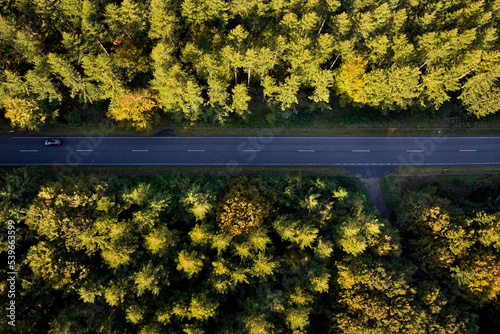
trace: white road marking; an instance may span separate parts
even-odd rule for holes
[[[371,151],[369,150],[352,150],[352,152],[357,153],[367,153]]]
[[[244,163],[173,163],[94,163],[80,163],[79,166],[324,166],[328,167],[337,166],[365,166],[370,165],[367,163],[333,163],[335,164],[327,163],[256,163],[252,164]],[[443,163],[421,163],[417,164],[405,163],[381,163],[378,165],[391,166],[453,166],[476,165],[500,165],[500,162],[487,162],[467,163],[445,162]],[[64,163],[56,163],[58,162],[46,163],[41,162],[36,165],[67,165]],[[16,166],[20,163],[2,163],[2,165],[11,165]]]
[[[93,150],[74,150],[77,152],[93,152]]]
[[[411,153],[421,153],[425,151],[423,150],[406,150],[406,152]]]
[[[160,136],[156,137],[150,136],[142,136],[138,137],[130,136],[102,136],[102,138],[111,138],[109,139],[117,138],[122,139],[126,138],[157,139],[159,138],[163,140],[168,139],[177,140],[185,138],[197,139],[204,138],[226,139],[229,138],[239,138],[243,139],[263,137],[284,138],[288,140],[321,139],[331,139],[335,140],[341,138],[380,140],[386,140],[389,138],[397,138],[406,140],[423,139],[428,139],[433,137],[431,136],[404,136],[400,135],[392,136],[334,136],[336,135],[328,136],[275,136],[264,134],[259,135],[241,136]],[[488,139],[499,140],[500,136],[473,136],[469,137],[459,136],[448,136],[445,135],[441,136],[436,136],[437,138],[451,140],[461,140]],[[12,136],[11,139],[28,139],[39,138],[41,137],[29,136]],[[79,139],[84,138],[97,138],[99,137],[85,136],[68,136],[63,138],[75,138]]]
[[[20,152],[38,152],[38,150],[20,150]]]
[[[190,149],[192,150],[187,150],[187,152],[205,152],[205,150],[199,149]]]
[[[132,152],[148,152],[148,150],[132,150]]]
[[[475,152],[478,150],[473,149],[475,150],[459,150],[459,152]]]
[[[241,151],[245,152],[260,152],[260,150],[252,149],[245,149]]]
[[[316,150],[310,149],[304,149],[300,150],[297,150],[297,152],[316,152]]]

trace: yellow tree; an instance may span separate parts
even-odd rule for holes
[[[42,111],[36,101],[28,98],[7,98],[2,101],[2,106],[6,109],[5,116],[6,118],[10,119],[12,125],[20,128],[24,130],[36,130],[40,125],[44,123],[46,118],[47,118],[47,114]]]
[[[366,83],[366,69],[368,62],[366,58],[358,54],[350,55],[345,62],[343,62],[336,74],[335,81],[335,88],[338,94],[340,94],[342,99],[341,102],[345,104],[346,102],[365,103],[367,102],[361,93]]]
[[[218,204],[217,213],[217,220],[220,228],[226,233],[232,236],[236,236],[242,234],[247,234],[252,230],[258,228],[269,214],[271,210],[275,194],[269,191],[264,183],[251,180],[250,182],[247,178],[243,177],[234,181],[230,186],[228,191],[222,198]]]
[[[464,291],[465,297],[477,305],[482,306],[495,300],[498,296],[500,292],[500,259],[496,254],[492,254],[486,251],[480,251],[468,255],[468,258],[458,267],[452,268],[453,275]]]
[[[238,84],[233,88],[232,93],[233,93],[232,100],[232,104],[231,106],[233,111],[240,116],[244,118],[249,112],[248,107],[248,103],[251,99],[249,95],[248,96],[248,91],[247,87],[243,84]]]
[[[157,100],[150,89],[140,89],[135,91],[126,91],[119,96],[117,100],[112,102],[108,111],[108,117],[112,118],[128,128],[133,127],[139,130],[144,130],[149,131],[158,120],[158,116],[155,112],[159,105]]]

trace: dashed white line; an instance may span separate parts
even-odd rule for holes
[[[187,152],[205,152],[205,150],[201,149],[190,149],[192,150],[187,150]]]
[[[38,150],[20,150],[20,152],[38,152]]]
[[[297,150],[297,152],[316,152],[316,150],[310,149],[304,149],[300,150]]]
[[[475,150],[459,150],[459,152],[475,152],[478,150],[473,149]]]
[[[260,152],[260,150],[252,149],[245,149],[241,151],[245,152]]]
[[[421,153],[425,151],[423,150],[406,150],[406,152],[411,153]]]
[[[148,150],[132,150],[132,152],[148,152]]]
[[[352,150],[352,152],[357,153],[367,153],[371,151],[369,150],[364,150],[361,149],[357,150]]]
[[[93,150],[74,150],[77,152],[93,152]]]

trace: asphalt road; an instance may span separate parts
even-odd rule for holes
[[[233,168],[244,165],[255,166],[342,166],[352,173],[364,177],[382,177],[391,173],[400,166],[500,165],[500,136],[447,137],[443,136],[429,137],[302,137],[286,137],[274,136],[270,133],[254,137],[174,137],[62,137],[62,146],[44,146],[45,137],[0,137],[0,165],[52,165],[56,170],[67,169],[76,166],[103,165],[171,165],[194,166],[227,166]]]

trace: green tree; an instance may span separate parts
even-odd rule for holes
[[[266,320],[265,315],[261,314],[259,315],[251,315],[244,318],[243,321],[245,325],[245,329],[251,334],[267,334],[274,333],[274,328],[273,324]]]
[[[177,263],[177,270],[182,271],[186,274],[189,279],[195,274],[201,271],[203,266],[203,260],[205,257],[204,255],[200,255],[195,251],[189,251],[183,250],[178,254]]]
[[[201,294],[193,296],[189,305],[188,312],[188,318],[193,318],[199,320],[206,320],[211,317],[215,315],[218,304],[219,303],[215,302],[205,294]]]
[[[278,265],[278,262],[274,261],[269,257],[264,255],[264,254],[259,252],[257,256],[254,260],[254,262],[250,270],[250,273],[252,276],[259,277],[263,278],[267,276],[272,275],[275,269]]]
[[[251,99],[249,95],[248,96],[248,91],[247,87],[243,84],[238,84],[233,88],[232,93],[232,103],[231,107],[232,111],[241,117],[246,118],[249,112],[248,107],[248,103]]]
[[[478,117],[478,118],[496,112],[500,109],[500,90],[499,86],[500,70],[500,53],[486,53],[485,51],[481,58],[481,63],[476,65],[477,67],[466,73],[474,72],[474,75],[468,79],[462,87],[462,92],[459,97],[466,106],[469,112]]]
[[[465,254],[467,250],[471,245],[468,234],[461,225],[452,226],[450,222],[450,215],[448,211],[449,201],[427,193],[419,192],[421,193],[408,193],[401,202],[399,222],[402,229],[410,233],[408,242],[411,250],[409,254],[410,258],[414,260],[421,270],[432,276],[439,276],[443,275],[446,269],[450,267],[458,256]]]
[[[487,214],[483,212],[477,214],[474,218],[474,223],[479,225],[477,230],[478,238],[480,244],[486,247],[492,247],[499,251],[500,247],[500,221],[499,217],[500,213],[494,214]]]
[[[158,295],[160,291],[160,282],[166,285],[163,279],[163,273],[164,271],[162,266],[158,266],[154,267],[152,263],[147,263],[149,264],[143,266],[141,270],[134,275],[134,280],[136,292],[136,296],[141,296],[144,292],[149,291],[154,295]]]
[[[313,95],[309,97],[321,110],[330,110],[329,104],[330,100],[330,90],[333,85],[333,73],[329,71],[325,70],[321,70],[318,75],[314,77],[314,87],[315,89]]]
[[[175,9],[170,1],[166,2],[161,0],[152,0],[150,5],[149,12],[149,18],[150,28],[148,32],[148,36],[153,39],[159,38],[162,39],[168,39],[171,41],[173,41],[176,28],[178,23],[178,19],[174,12]]]
[[[419,81],[421,73],[416,68],[412,69],[408,67],[402,68],[398,68],[392,67],[389,71],[381,70],[376,70],[372,71],[366,75],[366,84],[361,91],[366,100],[367,104],[384,109],[394,110],[397,109],[406,109],[415,104],[416,98],[420,96]]]
[[[174,232],[170,230],[165,226],[160,226],[160,227],[152,229],[150,233],[145,236],[145,240],[146,248],[153,254],[157,254],[161,255],[170,247],[175,246],[176,240]]]
[[[85,86],[89,86],[94,83],[97,91],[96,94],[99,94],[99,99],[109,99],[114,103],[118,102],[120,95],[127,93],[123,87],[123,81],[120,75],[118,75],[115,65],[108,55],[100,54],[95,57],[91,56],[84,56],[82,59],[82,64],[86,76],[85,81]]]
[[[191,123],[196,122],[201,117],[203,99],[201,96],[201,88],[181,70],[179,66],[175,65],[165,72],[161,71],[155,72],[155,77],[152,81],[152,88],[158,92],[158,97],[165,111],[174,113],[174,117],[178,121],[184,118]]]
[[[311,224],[306,223],[295,219],[291,216],[287,216],[283,217],[279,217],[273,224],[274,228],[283,240],[290,241],[295,244],[301,249],[307,248],[311,248],[318,235],[319,230]]]
[[[49,243],[44,241],[40,241],[34,246],[29,249],[26,259],[26,263],[33,273],[33,279],[38,282],[43,286],[48,286],[52,289],[57,290],[74,290],[80,281],[85,278],[85,269],[83,265],[60,250]]]
[[[337,263],[338,273],[337,282],[340,288],[339,299],[342,310],[334,316],[334,329],[342,333],[373,333],[384,332],[388,333],[409,332],[424,332],[426,327],[424,314],[413,305],[414,292],[409,285],[404,271],[397,271],[379,262],[370,263],[359,257],[355,258],[347,257],[342,262]]]
[[[378,236],[381,232],[380,230],[383,224],[378,221],[378,219],[362,211],[363,208],[360,202],[356,202],[352,209],[352,213],[338,226],[337,231],[338,238],[337,241],[338,243],[346,253],[356,256],[364,252],[370,242],[370,240]]]
[[[123,0],[119,6],[113,3],[107,4],[105,10],[105,20],[109,28],[109,32],[120,39],[126,36],[129,40],[137,36],[146,29],[146,22],[144,12],[134,0]]]
[[[134,324],[138,324],[143,320],[145,311],[143,307],[140,305],[135,304],[128,307],[127,306],[126,313],[126,318],[130,323]]]
[[[191,188],[181,200],[181,201],[186,207],[188,212],[192,213],[195,217],[197,221],[204,221],[208,213],[212,211],[214,204],[214,195],[210,192],[201,192],[200,186],[196,185]]]

